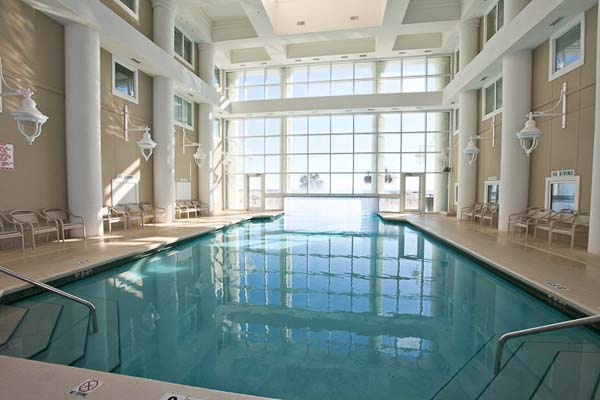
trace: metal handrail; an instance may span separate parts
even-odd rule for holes
[[[568,321],[546,325],[510,332],[502,335],[499,340],[497,346],[494,364],[494,376],[499,373],[501,366],[504,345],[506,341],[513,338],[531,335],[538,333],[553,331],[579,326],[589,325],[596,323],[600,323],[600,315],[597,315]]]
[[[26,282],[51,292],[58,295],[74,301],[84,305],[89,308],[91,316],[93,333],[97,333],[98,329],[97,317],[96,312],[96,307],[91,302],[41,282],[32,279],[4,267],[0,266],[0,271],[8,275]]]

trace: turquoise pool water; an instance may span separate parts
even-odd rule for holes
[[[406,225],[385,223],[374,215],[363,215],[358,211],[352,216],[339,219],[292,214],[272,221],[246,223],[201,238],[101,274],[65,286],[61,288],[96,302],[99,306],[101,333],[86,336],[85,356],[67,362],[47,351],[36,358],[125,374],[227,391],[288,399],[407,399],[468,398],[470,392],[461,386],[464,394],[452,394],[454,382],[483,380],[473,393],[478,394],[490,383],[493,347],[499,333],[564,320],[565,316],[426,235]],[[541,342],[584,343],[587,347],[600,344],[598,337],[585,329],[570,329]],[[63,352],[73,351],[75,330],[85,320],[73,310],[81,306],[62,303],[70,321],[62,330]],[[33,301],[60,303],[58,299],[46,293],[16,304],[26,306]],[[524,343],[515,341],[507,350],[507,358],[519,348]]]

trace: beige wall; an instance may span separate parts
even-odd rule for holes
[[[102,48],[101,53],[101,95],[102,165],[103,203],[111,206],[111,183],[119,174],[132,175],[139,179],[139,200],[153,202],[153,156],[147,163],[141,155],[136,143],[141,137],[142,133],[131,133],[128,142],[124,141],[124,105],[128,105],[131,123],[141,126],[148,126],[152,129],[153,112],[152,99],[153,82],[151,77],[140,71],[138,75],[138,104],[133,103],[112,94],[112,55]]]
[[[197,147],[187,147],[184,155],[182,145],[183,138],[181,126],[175,126],[175,181],[187,181],[191,182],[192,192],[192,199],[198,199],[198,195],[199,179],[198,170],[193,157]],[[198,143],[198,109],[199,109],[198,105],[194,104],[194,130],[192,131],[186,128],[186,143]]]
[[[495,115],[495,143],[492,147],[493,142],[492,137],[492,124],[493,118],[491,117],[485,120],[481,119],[482,111],[482,91],[478,91],[478,109],[477,109],[479,121],[477,134],[484,138],[476,142],[480,150],[477,162],[477,191],[476,202],[484,202],[485,181],[492,177],[500,178],[500,163],[502,139],[502,112]]]
[[[137,20],[130,15],[117,3],[120,0],[99,0],[114,12],[120,16],[126,21],[151,40],[153,39],[153,10],[151,0],[139,0],[139,19]]]
[[[20,99],[13,97],[5,97],[3,101],[3,111],[0,115],[0,143],[14,144],[14,155],[15,171],[0,171],[0,210],[23,208],[67,207],[65,143],[64,51],[64,34],[62,25],[28,6],[20,0],[0,0],[0,54],[6,79],[10,85],[31,88],[35,91],[34,99],[38,104],[38,108],[50,118],[43,127],[42,134],[35,142],[33,146],[28,145],[25,138],[17,131],[16,122],[8,113],[18,107]]]
[[[533,81],[532,104],[534,110],[543,110],[551,107],[558,101],[563,81],[568,84],[567,110],[567,128],[562,130],[560,117],[537,118],[538,125],[544,134],[537,149],[531,156],[530,206],[544,206],[545,180],[553,170],[574,169],[581,178],[580,195],[580,210],[589,212],[591,191],[592,156],[594,129],[594,110],[595,102],[597,5],[586,12],[585,53],[585,65],[551,82],[548,81],[549,59],[549,44],[548,40],[533,51]]]

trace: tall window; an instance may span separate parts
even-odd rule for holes
[[[432,56],[376,61],[349,62],[343,63],[300,65],[274,68],[230,71],[226,74],[228,96],[232,101],[277,99],[284,98],[313,97],[387,93],[404,93],[441,91],[451,79],[451,56]]]
[[[584,58],[585,18],[583,14],[559,31],[550,37],[550,64],[549,79],[552,80],[584,64]]]
[[[485,40],[487,41],[493,37],[500,29],[504,24],[504,0],[499,0],[488,12],[485,16],[484,22]]]
[[[193,103],[175,95],[174,98],[174,119],[177,124],[186,128],[193,129],[194,124],[193,111]]]
[[[483,91],[482,102],[483,100],[483,119],[486,119],[496,114],[501,111],[502,107],[503,97],[503,81],[501,77],[486,86],[482,89]]]
[[[134,18],[137,19],[139,18],[139,0],[113,0],[130,15]]]
[[[112,65],[112,70],[113,86],[112,93],[129,101],[136,103],[138,102],[138,70],[130,65],[114,57],[113,56]]]
[[[484,188],[485,186],[484,199],[484,203],[494,204],[498,204],[499,200],[500,181],[495,180],[485,181]]]
[[[175,29],[174,36],[174,45],[175,53],[178,57],[191,66],[195,65],[194,64],[194,42],[184,34],[177,28],[173,28]]]
[[[546,196],[545,207],[551,209],[556,212],[563,210],[572,210],[577,211],[579,204],[579,195],[580,177],[576,176],[562,176],[558,177],[552,177],[546,178]]]
[[[381,113],[297,116],[282,118],[256,118],[227,120],[226,161],[228,208],[239,208],[243,207],[244,191],[244,173],[265,173],[266,197],[272,196],[309,194],[330,195],[374,195],[396,197],[397,202],[401,186],[401,173],[417,173],[423,175],[426,196],[433,197],[437,177],[442,177],[442,153],[448,148],[449,126],[449,112],[408,112],[404,113]]]

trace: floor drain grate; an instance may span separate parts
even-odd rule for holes
[[[568,288],[556,282],[547,282],[547,284],[559,290],[568,290]]]

